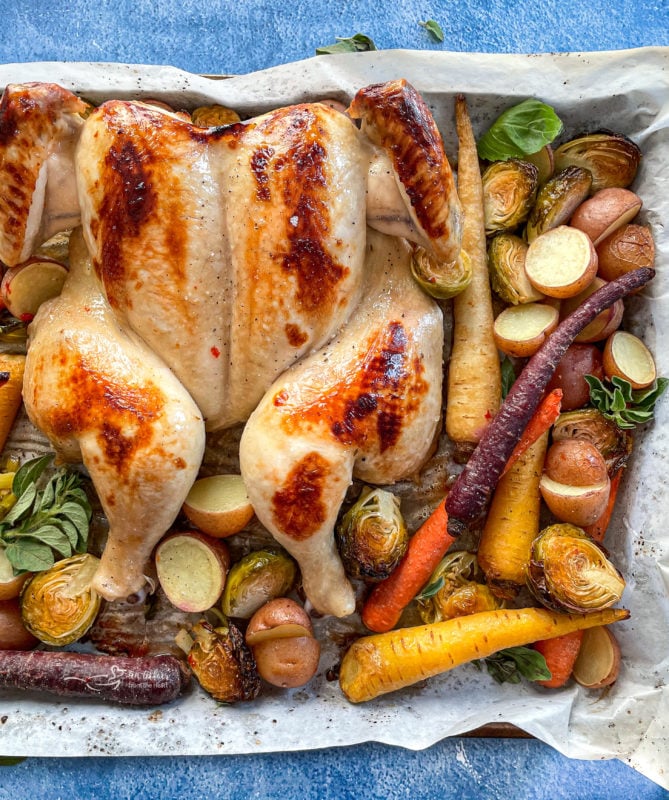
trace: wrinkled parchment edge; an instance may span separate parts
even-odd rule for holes
[[[108,755],[181,755],[267,752],[354,744],[371,740],[417,750],[488,723],[511,722],[570,757],[590,759],[619,758],[668,789],[669,717],[669,539],[660,510],[667,509],[668,402],[659,405],[655,423],[639,439],[608,545],[630,583],[622,603],[633,612],[630,621],[615,626],[625,657],[620,679],[608,693],[589,692],[573,687],[553,693],[531,685],[499,687],[470,665],[433,681],[358,707],[345,702],[336,684],[322,678],[303,690],[271,693],[250,705],[217,706],[197,691],[164,708],[146,711],[116,708],[87,701],[60,703],[7,695],[0,700],[0,752],[6,755],[61,756]],[[449,156],[455,153],[451,100],[455,93],[465,93],[478,134],[505,107],[533,95],[553,104],[572,134],[592,128],[593,122],[627,133],[639,143],[646,154],[635,187],[644,200],[644,219],[652,226],[656,241],[658,275],[649,289],[632,304],[635,332],[641,333],[655,353],[660,374],[669,375],[669,351],[660,347],[660,336],[669,330],[667,314],[669,239],[664,220],[669,219],[669,153],[669,48],[645,48],[615,52],[523,55],[504,55],[394,51],[310,59],[219,82],[166,67],[55,62],[0,66],[0,84],[32,80],[57,82],[97,102],[109,97],[156,97],[181,108],[216,101],[232,106],[246,116],[281,105],[327,97],[348,101],[360,86],[404,76],[424,94],[441,129]]]

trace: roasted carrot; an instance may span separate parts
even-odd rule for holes
[[[561,614],[538,608],[524,608],[487,611],[426,625],[400,629],[364,637],[353,643],[342,660],[339,679],[341,689],[348,700],[355,703],[363,702],[434,676],[473,660],[484,658],[506,648],[525,645],[571,632],[626,619],[630,613],[624,609],[609,609],[586,614]]]
[[[627,273],[603,286],[591,295],[571,314],[563,320],[557,328],[546,340],[539,351],[531,357],[509,391],[499,411],[485,430],[480,442],[449,492],[446,507],[450,534],[457,536],[467,530],[470,524],[482,515],[503,470],[522,433],[538,406],[545,388],[566,350],[578,333],[600,313],[618,300],[649,282],[656,275],[652,268],[640,268]]]
[[[612,516],[615,505],[617,495],[622,477],[624,467],[620,466],[613,474],[610,481],[610,490],[608,503],[603,513],[595,522],[590,525],[583,528],[596,542],[601,543],[604,538]]]
[[[0,374],[8,374],[7,380],[0,387],[0,452],[4,447],[22,402],[22,390],[25,365],[25,355],[19,354],[0,354]]]
[[[447,532],[447,519],[444,499],[411,538],[405,555],[390,576],[375,586],[363,607],[362,620],[366,627],[375,632],[387,632],[396,625],[404,609],[425,585],[436,567],[454,540]]]
[[[494,317],[487,260],[482,183],[476,144],[464,96],[457,96],[455,103],[455,122],[459,141],[458,164],[458,191],[464,214],[462,248],[470,259],[472,272],[471,283],[453,299],[453,343],[449,364],[446,415],[446,430],[450,439],[462,448],[472,448],[479,440],[483,431],[496,413],[501,403],[501,372],[499,355],[493,336]]]
[[[577,630],[557,637],[538,641],[533,644],[533,648],[543,655],[551,675],[550,680],[540,680],[535,682],[548,688],[559,688],[565,685],[572,673],[580,648],[584,630]]]
[[[562,389],[554,389],[543,398],[539,406],[525,428],[517,444],[508,460],[500,477],[503,477],[524,452],[547,431],[550,429],[560,414],[562,395]]]
[[[541,501],[539,485],[550,433],[546,430],[518,459],[500,481],[495,491],[478,546],[478,562],[486,577],[486,581],[496,595],[509,599],[514,597],[525,583],[532,542],[539,533]]]

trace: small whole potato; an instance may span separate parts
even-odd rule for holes
[[[320,644],[314,636],[312,623],[306,611],[297,602],[284,597],[269,601],[252,616],[246,631],[246,641],[251,649],[256,662],[258,672],[265,681],[280,688],[294,688],[305,685],[316,674],[320,656]]]
[[[552,444],[547,453],[544,466],[545,473],[554,481],[571,486],[590,486],[607,481],[608,473],[606,463],[598,449],[590,441],[578,439],[565,439]]]
[[[17,597],[0,601],[0,650],[30,650],[38,644],[38,639],[27,630],[22,619],[20,602]]]
[[[607,281],[611,281],[632,270],[643,267],[652,267],[655,259],[655,248],[652,233],[648,227],[641,225],[630,223],[616,230],[602,241],[597,247],[598,261],[598,274]]]
[[[601,380],[604,376],[602,353],[595,344],[572,344],[567,350],[557,366],[552,378],[547,387],[547,392],[559,388],[563,393],[561,411],[571,411],[585,406],[590,400],[589,387],[584,378],[588,374],[594,375]]]

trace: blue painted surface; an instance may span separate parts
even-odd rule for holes
[[[511,0],[452,0],[446,2],[407,0],[400,4],[353,0],[344,3],[271,0],[165,0],[153,3],[129,0],[2,0],[1,62],[46,60],[97,61],[167,64],[202,73],[245,73],[313,55],[315,48],[361,31],[372,37],[378,47],[497,52],[527,52],[619,49],[648,45],[669,45],[669,3],[665,0],[546,0],[540,3],[516,3]],[[477,798],[513,800],[616,800],[669,798],[669,794],[618,761],[597,762],[568,760],[539,741],[452,739],[417,753],[375,744],[324,751],[246,756],[154,759],[30,759],[18,765],[0,769],[0,798],[116,798],[189,797],[317,799],[342,798]],[[445,33],[445,44],[435,43],[418,21],[432,18],[437,19]]]

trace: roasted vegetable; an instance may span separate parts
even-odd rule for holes
[[[592,176],[588,170],[577,166],[570,166],[558,172],[544,184],[537,194],[536,200],[528,218],[525,230],[527,241],[531,242],[543,233],[551,229],[567,223],[576,209],[590,195],[592,184]]]
[[[197,107],[191,114],[191,120],[193,124],[199,127],[209,127],[229,125],[240,121],[240,115],[232,109],[225,106],[217,104]]]
[[[226,616],[235,618],[248,619],[263,605],[269,600],[288,594],[293,587],[297,576],[297,567],[295,561],[283,550],[267,548],[256,551],[252,551],[238,561],[230,568],[221,600],[221,609]]]
[[[553,441],[560,441],[566,439],[585,439],[595,445],[607,463],[607,468],[610,476],[626,463],[632,451],[633,442],[632,435],[594,408],[584,408],[562,413],[555,422],[552,433]]]
[[[539,301],[543,298],[543,294],[533,287],[526,274],[525,267],[525,260],[528,248],[528,244],[517,235],[508,233],[500,233],[491,239],[488,249],[488,264],[492,287],[496,294],[504,301],[513,305]]]
[[[592,176],[592,192],[611,187],[627,187],[632,183],[636,175],[641,158],[641,151],[635,143],[624,135],[603,131],[581,136],[564,143],[554,151],[555,168],[559,171],[572,166],[588,169]]]
[[[545,606],[556,610],[581,613],[597,611],[608,608],[620,600],[626,584],[619,571],[607,558],[601,547],[588,537],[582,529],[568,523],[559,523],[546,527],[534,541],[528,572],[528,586],[536,598]]]
[[[482,174],[484,218],[486,234],[491,235],[499,231],[509,231],[517,228],[526,221],[535,201],[538,187],[538,171],[535,165],[521,159],[510,159],[506,161],[496,161],[489,165]]]
[[[449,299],[461,293],[470,283],[472,279],[472,263],[467,253],[463,250],[458,259],[447,264],[438,261],[435,256],[420,246],[414,246],[412,251],[411,264],[411,270],[414,278],[425,292],[438,299]]]
[[[215,628],[203,619],[192,630],[194,638],[188,652],[188,662],[202,688],[218,701],[229,703],[251,700],[258,695],[261,685],[254,658],[244,640],[243,634],[232,622],[224,621]]]
[[[49,569],[35,574],[24,587],[21,594],[22,617],[26,628],[41,641],[49,645],[63,646],[80,639],[92,625],[100,607],[101,599],[91,585],[100,560],[87,552],[57,562]]]
[[[406,552],[409,536],[401,513],[399,498],[390,492],[378,488],[374,489],[364,486],[356,503],[345,513],[336,529],[336,542],[344,566],[349,576],[373,582],[382,581],[390,575]]]
[[[485,586],[476,580],[483,577],[475,554],[467,551],[459,551],[445,555],[431,576],[427,585],[417,597],[417,604],[419,615],[424,622],[431,623],[484,610],[491,610],[500,606]]]

